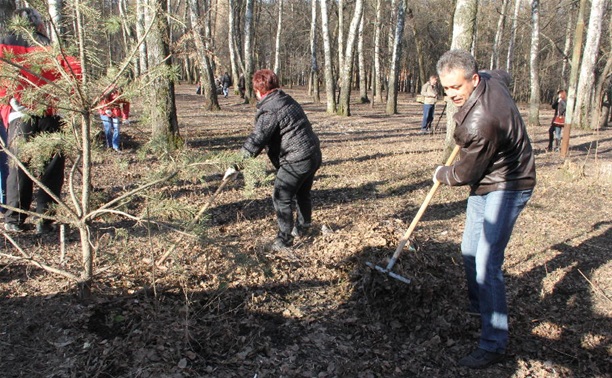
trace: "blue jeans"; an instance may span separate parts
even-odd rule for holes
[[[121,121],[119,118],[106,116],[107,115],[100,115],[103,124],[105,136],[106,145],[108,148],[112,148],[116,150],[120,150],[120,127]]]
[[[532,195],[533,189],[519,191],[496,191],[483,195],[471,195],[467,202],[466,221],[461,248],[467,281],[470,310],[480,312],[482,328],[479,347],[490,352],[504,353],[508,342],[508,312],[502,267],[504,260],[504,252],[510,238],[516,220]]]
[[[425,131],[429,128],[430,128],[434,118],[435,104],[424,104],[423,107],[423,117],[421,127],[421,131]]]
[[[229,87],[225,85],[223,85],[223,93],[224,97],[228,97],[229,91]]]

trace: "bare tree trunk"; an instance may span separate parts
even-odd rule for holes
[[[326,110],[328,114],[334,114],[336,110],[335,91],[335,82],[334,80],[331,54],[331,50],[328,19],[327,2],[329,0],[320,0],[321,16],[321,24],[324,47],[325,73],[326,93],[326,101],[327,105]]]
[[[453,38],[451,42],[451,49],[462,49],[466,51],[470,51],[473,42],[478,4],[478,0],[457,0],[456,5],[453,22]],[[442,161],[446,161],[454,148],[455,143],[454,138],[454,133],[456,125],[453,117],[457,113],[457,108],[452,101],[447,101],[446,109],[447,129],[445,139],[445,152]]]
[[[382,7],[381,0],[377,0],[376,5],[376,19],[374,39],[374,76],[373,74],[374,82],[374,88],[373,103],[383,103],[383,98],[382,94],[383,90],[383,80],[380,61],[381,59],[381,34],[382,12]]]
[[[368,94],[367,79],[363,46],[363,38],[364,18],[365,11],[362,15],[359,25],[358,38],[358,59],[360,100],[361,103],[369,103]]]
[[[280,70],[281,70],[280,57],[281,34],[282,28],[282,20],[283,4],[283,0],[278,0],[278,20],[276,38],[275,53],[274,68],[274,72],[280,77],[282,76]]]
[[[62,0],[48,0],[48,9],[52,24],[50,30],[50,36],[51,40],[57,43],[60,37],[58,34],[59,32],[61,35],[61,30],[62,12],[63,4]]]
[[[210,18],[201,16],[197,0],[187,0],[189,11],[193,37],[195,46],[198,56],[201,81],[201,89],[204,99],[204,108],[210,111],[219,110],[220,108],[218,101],[214,76],[208,55],[208,50],[202,37],[205,33],[202,26],[202,22],[210,22]],[[203,0],[205,15],[207,10],[208,0]]]
[[[319,69],[317,59],[317,1],[313,0],[311,3],[311,23],[310,40],[311,62],[311,66],[308,95],[312,95],[314,104],[320,103],[319,74]]]
[[[411,27],[415,41],[417,58],[419,73],[420,82],[417,86],[421,85],[428,80],[428,76],[425,70],[424,64],[423,49],[423,44],[415,24],[414,15],[411,9],[409,9],[407,14],[408,22]]]
[[[566,89],[568,85],[567,78],[567,67],[569,60],[569,55],[570,51],[573,25],[573,11],[570,9],[568,12],[568,16],[566,28],[564,49],[563,50],[563,60],[561,72],[562,82],[562,88]],[[572,5],[572,9],[573,9],[575,5]]]
[[[151,19],[148,15],[149,11],[147,5],[147,0],[136,0],[136,7],[137,11],[136,20],[136,34],[139,41],[142,41],[139,46],[139,65],[137,70],[139,75],[143,75],[148,70],[148,66],[147,55],[148,57],[145,35],[147,27],[146,21]]]
[[[357,36],[359,24],[363,14],[363,0],[356,0],[354,12],[349,28],[346,44],[346,48],[344,56],[344,65],[341,69],[340,92],[340,97],[337,112],[337,114],[345,116],[350,116],[350,100],[353,69],[354,64],[353,63],[355,54],[354,51],[356,46]]]
[[[495,69],[499,67],[499,53],[502,39],[505,27],[505,21],[506,17],[507,7],[509,0],[503,0],[501,6],[500,14],[498,22],[496,34],[495,36],[491,58],[490,68]]]
[[[239,67],[239,61],[237,45],[236,40],[236,30],[235,26],[234,15],[235,9],[234,0],[228,0],[228,46],[230,58],[231,71],[233,80],[236,84],[239,81],[240,74],[244,71],[243,67]]]
[[[245,101],[250,102],[255,97],[254,94],[252,84],[252,78],[254,71],[252,42],[253,34],[253,11],[254,5],[253,0],[246,0],[245,22],[244,31],[244,52],[243,54],[245,62],[245,70],[244,74],[245,82]]]
[[[591,122],[591,128],[597,130],[607,125],[608,113],[612,104],[609,104],[612,100],[609,95],[611,91],[606,89],[606,85],[612,89],[611,77],[612,73],[612,17],[609,18],[608,33],[609,40],[608,46],[609,48],[607,62],[602,72],[597,81],[595,89],[595,101],[596,103],[593,110],[593,114]],[[604,107],[603,100],[606,95],[606,91],[608,94],[608,105],[605,112],[603,110]]]
[[[531,126],[539,126],[540,87],[539,76],[539,40],[540,36],[539,29],[539,19],[540,5],[539,0],[531,0],[531,16],[532,32],[531,39],[530,62],[530,94],[528,124]]]
[[[399,62],[401,55],[401,36],[403,35],[405,23],[406,0],[400,0],[398,6],[394,39],[393,50],[391,55],[389,72],[388,93],[386,108],[386,114],[397,114],[397,106],[398,86]]]
[[[154,67],[160,71],[152,79],[153,86],[156,90],[150,92],[150,109],[147,110],[151,116],[152,138],[164,144],[170,149],[175,149],[179,132],[176,109],[174,86],[174,81],[166,74],[172,70],[170,59],[169,36],[169,28],[166,15],[167,4],[167,0],[153,0],[150,4],[155,15],[152,21],[154,25],[151,29],[147,41],[148,60],[150,67]]]
[[[506,63],[506,71],[512,72],[512,63],[514,52],[516,38],[516,34],[518,25],[518,17],[520,9],[521,1],[523,0],[515,0],[515,5],[512,22],[511,33],[509,41],[507,56]]]
[[[344,0],[338,0],[338,34],[337,38],[338,54],[338,74],[340,79],[342,79],[342,75],[341,72],[344,66],[344,45],[345,47],[344,40]],[[340,88],[343,86],[340,82]]]
[[[565,121],[565,125],[563,129],[563,133],[560,154],[562,157],[566,157],[569,147],[569,140],[573,123],[573,118],[574,108],[578,78],[583,38],[585,24],[584,21],[584,13],[586,4],[586,0],[580,0],[579,10],[578,12],[574,37],[574,46],[572,56],[572,61],[569,82]]]
[[[582,60],[576,95],[576,102],[575,104],[572,123],[580,128],[585,128],[592,123],[591,115],[594,107],[598,101],[594,100],[595,76],[596,63],[599,55],[600,38],[602,29],[603,17],[607,0],[592,0],[591,9],[585,47]]]

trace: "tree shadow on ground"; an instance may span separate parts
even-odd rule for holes
[[[576,246],[571,245],[572,238],[553,246],[558,253],[551,261],[546,262],[519,276],[510,277],[509,286],[513,287],[511,298],[514,309],[514,350],[519,353],[541,361],[551,361],[559,365],[576,366],[575,376],[605,376],[612,373],[612,358],[609,352],[612,345],[612,321],[609,298],[604,297],[597,287],[591,286],[598,269],[610,262],[610,244],[612,240],[612,231],[611,222],[595,224],[589,233],[600,233]],[[602,313],[602,302],[608,306],[607,314]],[[599,306],[595,305],[594,295],[599,297]]]

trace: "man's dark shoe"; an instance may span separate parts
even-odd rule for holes
[[[55,224],[46,222],[40,222],[36,223],[36,233],[40,235],[44,234],[49,233],[56,230],[56,228]]]
[[[10,232],[19,233],[24,231],[24,228],[21,226],[15,223],[5,223],[4,227],[6,231]]]
[[[473,352],[469,355],[459,360],[459,365],[467,367],[474,369],[482,369],[501,361],[504,359],[504,354],[486,351],[480,347]]]

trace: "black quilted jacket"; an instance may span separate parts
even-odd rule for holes
[[[258,110],[256,114],[254,130],[244,143],[242,151],[255,158],[265,147],[272,163],[277,168],[283,165],[302,161],[321,153],[319,140],[301,106],[289,95],[279,89],[265,96],[257,105]]]

